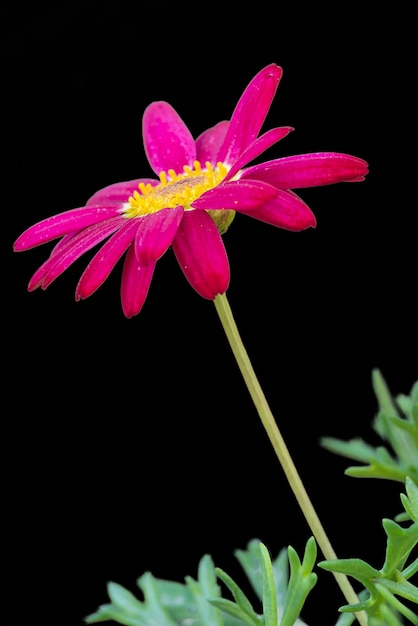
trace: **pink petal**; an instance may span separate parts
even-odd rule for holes
[[[368,163],[362,159],[344,153],[322,152],[296,155],[266,162],[246,169],[242,173],[242,178],[248,178],[262,180],[283,189],[292,189],[325,185],[341,182],[356,182],[364,180],[368,170]]]
[[[139,265],[146,265],[159,259],[166,251],[172,242],[182,218],[184,210],[183,207],[177,207],[173,209],[163,209],[153,214],[148,215],[141,219],[135,238],[135,250],[137,261]]]
[[[197,137],[196,142],[197,160],[204,165],[208,161],[213,164],[216,164],[219,150],[224,141],[227,130],[229,126],[229,121],[222,121],[202,133],[202,134]]]
[[[271,185],[259,181],[239,179],[220,184],[216,187],[205,192],[197,199],[193,201],[191,206],[196,209],[211,210],[220,210],[225,209],[239,211],[251,211],[255,209],[260,205],[273,198],[277,195],[277,189]]]
[[[233,113],[223,146],[218,155],[217,160],[229,164],[234,163],[246,148],[255,141],[267,115],[282,75],[282,69],[275,64],[270,64],[257,73],[246,88],[238,102]]]
[[[245,150],[231,168],[226,178],[227,181],[234,176],[237,172],[249,162],[253,160],[273,145],[289,134],[289,133],[295,129],[291,127],[279,127],[266,132]]]
[[[123,224],[127,220],[121,216],[98,223],[86,228],[67,240],[65,244],[55,247],[50,256],[38,269],[32,277],[28,286],[28,290],[32,291],[39,287],[45,289],[74,262],[86,252],[109,236]]]
[[[135,254],[134,246],[132,244],[128,250],[125,259],[122,272],[121,287],[121,301],[124,314],[128,319],[140,312],[148,294],[149,288],[153,275],[155,267],[155,263],[151,263],[146,266],[139,265]]]
[[[261,221],[266,222],[280,228],[292,231],[300,231],[310,227],[316,227],[316,220],[314,215],[311,210],[297,195],[290,191],[278,190],[276,198],[267,202],[259,207],[253,212],[246,214]]]
[[[207,299],[214,299],[217,294],[224,293],[228,287],[230,276],[229,263],[221,236],[212,218],[203,211],[185,211],[183,218],[178,229],[177,234],[173,242],[173,249],[180,266],[191,285],[201,296]]]
[[[55,244],[50,253],[50,257],[54,256],[57,252],[59,252],[62,247],[68,243],[71,239],[79,234],[85,230],[86,229],[80,229],[82,230],[75,231],[67,235],[65,235],[58,240]],[[103,222],[106,223],[107,219]],[[112,219],[114,218],[110,218],[108,219]]]
[[[193,163],[196,159],[196,153],[195,142],[189,130],[174,108],[166,102],[158,101],[150,104],[145,110],[143,117],[143,138],[146,155],[153,170],[158,176],[162,170],[166,172],[170,169],[174,169],[178,173],[182,173],[184,164],[193,167]]]
[[[138,225],[138,219],[130,219],[109,239],[105,243],[91,260],[82,275],[77,286],[75,296],[76,300],[87,298],[104,282],[117,262],[133,241]]]
[[[30,227],[22,233],[14,243],[14,251],[22,251],[40,245],[67,234],[72,233],[89,226],[95,223],[103,221],[114,216],[120,215],[122,209],[117,205],[107,207],[83,207],[74,209],[60,213],[41,221]]]
[[[142,182],[154,186],[160,183],[159,179],[146,178],[142,178],[109,185],[99,190],[92,195],[87,202],[85,206],[98,205],[102,205],[109,206],[115,203],[126,203],[134,191],[138,191],[138,185]]]

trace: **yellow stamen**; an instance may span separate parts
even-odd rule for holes
[[[190,204],[205,192],[217,186],[226,176],[228,169],[223,163],[218,162],[215,168],[210,162],[205,162],[205,168],[203,170],[199,161],[194,161],[192,168],[186,164],[183,168],[184,172],[179,174],[172,169],[167,172],[161,172],[159,176],[161,182],[156,186],[140,182],[138,186],[139,191],[135,190],[129,198],[129,206],[125,211],[126,217],[135,217],[154,213],[165,208],[174,208],[181,205],[186,209],[190,209]]]

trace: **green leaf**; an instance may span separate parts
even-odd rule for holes
[[[383,439],[389,442],[397,457],[400,464],[406,468],[411,468],[412,473],[417,468],[418,442],[418,430],[410,413],[409,407],[411,398],[407,401],[405,397],[398,396],[395,403],[384,380],[379,370],[373,370],[372,375],[372,380],[374,389],[378,402],[380,411],[376,417],[374,424],[375,429]],[[399,405],[399,400],[407,410],[403,417],[398,410]]]
[[[278,620],[276,591],[272,563],[266,546],[260,542],[259,546],[261,566],[262,571],[263,595],[262,599],[263,607],[264,622],[265,626],[277,626]]]
[[[138,626],[146,623],[145,611],[142,604],[133,594],[117,583],[109,582],[107,586],[107,591],[112,603],[101,605],[96,612],[86,617],[84,621],[89,624],[109,620],[113,620],[126,626]]]
[[[394,455],[384,446],[372,447],[359,438],[355,438],[345,442],[332,437],[324,437],[320,440],[321,446],[333,452],[364,464],[360,466],[352,466],[346,469],[345,474],[352,477],[369,478],[378,478],[403,482],[408,475],[418,484],[418,407],[417,403],[418,387],[418,380],[414,386],[409,397],[401,394],[394,400],[379,370],[375,369],[372,373],[372,383],[378,403],[379,410],[373,422],[373,427],[382,439],[387,442]]]
[[[403,570],[402,574],[406,580],[410,578],[418,572],[418,558],[417,558]]]
[[[252,614],[254,610],[251,603],[245,594],[230,576],[220,568],[216,568],[216,572],[218,576],[225,584],[231,592],[236,602],[242,609],[245,613]]]
[[[236,603],[230,600],[223,598],[208,598],[208,600],[213,606],[222,611],[230,615],[240,621],[248,624],[251,626],[263,626],[263,621],[256,616],[250,616],[243,611]]]
[[[402,569],[411,552],[418,542],[418,523],[411,524],[408,528],[404,528],[392,520],[384,519],[382,523],[387,536],[387,541],[385,562],[381,570],[377,570],[360,559],[341,559],[319,562],[318,566],[330,571],[339,572],[355,578],[360,581],[369,593],[369,597],[365,598],[362,592],[360,603],[342,606],[338,609],[342,612],[351,612],[361,610],[367,611],[370,625],[383,626],[403,626],[397,614],[401,614],[415,625],[418,626],[417,618],[410,609],[399,600],[397,595],[410,602],[418,603],[418,588],[407,580],[418,570],[418,558],[402,572]],[[411,481],[407,481],[407,489],[415,499],[416,493],[416,487]]]
[[[375,449],[373,453],[369,458],[369,465],[361,467],[349,467],[345,472],[346,475],[358,477],[380,478],[397,481],[403,483],[408,472],[407,468],[402,466],[399,462],[390,455],[386,448],[380,446]]]
[[[384,585],[377,583],[376,587],[385,602],[386,603],[381,605],[381,614],[384,610],[388,611],[392,608],[393,609],[392,614],[397,613],[402,615],[406,617],[414,626],[418,626],[418,616],[415,614],[407,607],[398,600]],[[403,622],[398,622],[402,626]]]
[[[316,559],[317,553],[316,542],[312,536],[306,543],[302,564],[295,550],[290,545],[288,549],[288,554],[290,566],[290,576],[287,593],[285,599],[285,603],[282,617],[280,621],[280,626],[293,626],[301,611],[308,595],[317,582],[317,575],[312,572]]]
[[[418,486],[408,475],[405,480],[405,486],[407,494],[408,509],[406,506],[405,508],[413,521],[418,522]],[[403,493],[401,496],[404,506],[406,498]]]
[[[387,536],[387,544],[385,562],[381,572],[382,576],[389,578],[394,574],[395,570],[402,570],[405,563],[410,553],[418,542],[418,523],[413,524],[408,528],[403,528],[398,524],[392,520],[388,519],[383,519],[382,523]]]
[[[150,572],[145,572],[139,579],[137,583],[143,592],[145,599],[144,605],[147,611],[147,623],[151,626],[155,623],[161,626],[176,626],[175,620],[171,617],[169,612],[163,605],[159,594],[157,581]]]
[[[305,623],[298,619],[308,593],[316,583],[317,577],[312,571],[316,558],[316,543],[312,536],[307,542],[302,564],[294,549],[290,546],[287,551],[280,551],[278,557],[272,561],[267,547],[261,541],[253,540],[248,544],[246,551],[236,551],[235,554],[246,572],[254,589],[262,602],[263,612],[262,616],[257,615],[247,597],[237,584],[221,568],[215,568],[218,576],[228,588],[234,598],[235,603],[222,598],[214,599],[210,598],[210,602],[227,613],[253,626],[293,626],[296,622],[301,626]],[[288,562],[290,563],[291,574],[288,578]]]
[[[404,414],[409,418],[412,423],[417,423],[418,413],[417,415],[418,405],[418,381],[416,381],[412,387],[409,395],[400,394],[396,397],[396,401],[398,405]]]
[[[357,626],[358,622],[355,613],[351,612],[344,612],[340,614],[335,626],[351,626],[355,622]],[[358,594],[359,599],[363,602],[370,596],[366,588]],[[380,626],[389,626],[389,624],[383,624]]]
[[[253,589],[260,600],[261,603],[262,599],[262,576],[259,546],[261,540],[253,539],[247,543],[247,550],[235,550],[234,554],[242,567],[251,584]],[[287,585],[287,579],[286,581],[286,587]]]
[[[194,602],[194,599],[190,591],[185,585],[178,582],[162,579],[154,578],[156,590],[161,603],[167,610],[176,622],[180,622],[184,620],[190,620],[197,615],[197,609]]]
[[[245,572],[253,588],[261,603],[263,596],[263,581],[259,546],[261,541],[257,539],[253,539],[247,545],[247,550],[236,550],[234,554],[239,561]],[[285,596],[287,591],[289,566],[288,559],[287,550],[283,548],[272,562],[273,573],[278,606],[283,606]]]
[[[339,572],[359,580],[368,591],[370,595],[356,604],[346,605],[340,607],[339,611],[354,611],[356,612],[369,609],[377,602],[378,596],[373,579],[379,576],[379,571],[374,568],[361,559],[355,558],[350,559],[339,559],[322,561],[318,563],[318,566],[328,571]]]
[[[378,403],[381,412],[385,414],[392,415],[396,415],[397,411],[395,406],[391,395],[387,385],[379,369],[376,368],[372,370],[372,383],[373,387]]]
[[[145,626],[147,623],[144,618],[125,615],[123,611],[114,607],[115,606],[109,604],[99,606],[98,611],[87,616],[84,620],[87,624],[91,624],[106,621],[114,621],[125,626]]]
[[[191,576],[186,577],[186,583],[193,597],[196,608],[201,621],[202,626],[222,626],[222,620],[220,612],[214,605],[208,601],[208,597],[220,597],[221,593],[217,581],[216,574],[212,559],[209,555],[205,555],[200,561],[198,569],[198,581],[195,581]]]
[[[331,437],[322,437],[320,440],[320,444],[325,448],[332,452],[351,459],[366,463],[375,455],[375,448],[369,444],[365,443],[363,439],[359,438],[354,438],[348,441],[343,441],[337,438]]]
[[[274,578],[276,590],[277,601],[279,606],[283,606],[288,589],[289,575],[289,568],[288,549],[283,548],[272,562]]]
[[[414,585],[410,583],[398,572],[397,575],[398,581],[395,581],[383,578],[379,578],[376,584],[381,585],[388,589],[393,594],[395,594],[415,603],[418,603],[418,588]]]
[[[141,610],[141,603],[132,593],[122,586],[118,584],[113,582],[109,582],[107,589],[109,597],[112,603],[117,607],[123,609],[128,612]]]
[[[418,464],[416,468],[403,465],[396,459],[391,456],[387,449],[381,446],[375,448],[367,444],[361,439],[352,439],[347,442],[331,437],[324,437],[319,440],[322,446],[332,452],[367,464],[362,466],[350,466],[345,470],[345,474],[349,476],[361,478],[379,478],[403,482],[408,472],[418,479]]]
[[[193,594],[189,587],[183,584],[155,578],[148,571],[136,581],[143,593],[144,601],[140,601],[126,589],[115,583],[109,583],[108,590],[111,604],[101,605],[97,611],[84,620],[89,623],[112,620],[126,626],[177,626],[182,623],[191,626],[196,623],[207,626],[236,626],[235,623],[224,624],[220,612],[209,604],[205,598],[205,594],[220,594],[213,565],[210,557],[206,555],[200,561],[198,571],[199,582],[193,586]]]

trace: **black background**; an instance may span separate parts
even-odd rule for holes
[[[327,435],[378,442],[371,427],[376,408],[371,382],[371,369],[379,367],[394,393],[408,393],[416,379],[416,182],[413,19],[399,2],[394,11],[370,11],[364,3],[339,5],[262,2],[201,4],[75,1],[71,2],[1,3],[2,121],[1,130],[3,297],[3,407],[1,425],[2,528],[0,546],[1,625],[77,626],[107,598],[106,582],[113,579],[135,592],[135,579],[147,570],[159,577],[183,581],[186,575],[196,576],[198,561],[204,553],[246,586],[232,552],[254,537],[262,539],[274,555],[289,543],[301,554],[310,533],[260,423],[234,361],[212,303],[200,298],[188,285],[170,250],[159,262],[145,306],[139,316],[126,321],[119,302],[120,266],[90,299],[76,304],[73,291],[87,260],[81,259],[47,290],[27,294],[26,283],[50,251],[46,247],[19,254],[11,252],[14,239],[29,225],[54,213],[82,205],[93,192],[106,185],[151,174],[142,148],[141,123],[143,109],[153,100],[168,100],[196,135],[229,115],[247,83],[265,64],[277,62],[285,71],[265,127],[292,125],[296,130],[273,149],[269,157],[327,150],[347,152],[367,159],[371,172],[364,183],[303,190],[301,195],[317,215],[317,228],[290,234],[239,214],[224,238],[231,264],[230,302],[254,367],[311,498],[339,557],[362,557],[378,568],[383,564],[385,539],[380,519],[399,513],[401,485],[352,479],[343,474],[349,462],[321,449],[318,438]],[[319,572],[319,582],[307,601],[304,618],[310,626],[336,624],[337,608],[345,602],[330,574]]]

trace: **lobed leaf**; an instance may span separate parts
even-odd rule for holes
[[[364,464],[360,466],[352,466],[346,469],[345,474],[353,477],[370,478],[379,478],[403,482],[408,475],[418,486],[418,380],[414,385],[409,396],[399,395],[394,400],[383,377],[378,369],[373,369],[372,374],[372,382],[378,404],[378,412],[373,422],[373,427],[380,437],[388,444],[388,449],[384,446],[371,446],[358,437],[345,442],[333,437],[323,437],[320,441],[322,446],[332,452],[352,459]]]
[[[299,616],[308,595],[317,582],[317,574],[312,572],[316,560],[317,552],[315,539],[312,536],[306,543],[302,564],[295,550],[290,545],[288,549],[288,554],[290,566],[290,577],[284,607],[283,614],[279,626],[293,626],[296,620]]]
[[[387,544],[385,562],[381,571],[381,575],[390,578],[396,570],[402,570],[407,559],[411,552],[418,542],[418,523],[414,523],[408,528],[404,528],[391,519],[384,519],[382,523],[387,536]]]
[[[256,617],[257,623],[259,620],[253,608],[251,603],[245,594],[230,576],[220,568],[216,568],[216,573],[228,588],[232,594],[234,598],[236,603],[241,610],[242,614],[246,615],[252,619]]]

